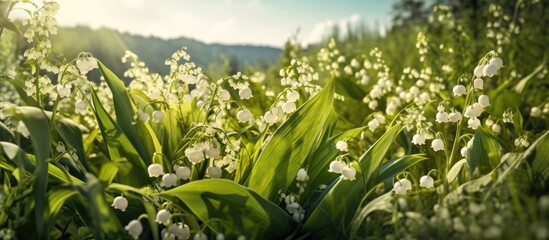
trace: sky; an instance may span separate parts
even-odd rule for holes
[[[319,41],[326,34],[336,25],[345,27],[349,24],[355,26],[360,24],[382,31],[388,27],[390,23],[392,5],[396,0],[261,0],[93,0],[57,0],[61,7],[57,17],[59,25],[66,26],[87,25],[93,28],[107,27],[134,34],[160,37],[165,39],[181,37],[187,37],[208,43],[237,44],[248,44],[281,47],[288,38],[298,32],[297,39],[305,45]]]

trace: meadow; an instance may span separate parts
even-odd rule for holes
[[[195,63],[184,45],[163,63],[170,69],[166,74],[151,70],[135,53],[128,51],[120,61],[127,69],[120,77],[91,52],[83,52],[72,60],[55,51],[50,40],[57,32],[55,16],[60,6],[51,0],[27,9],[30,18],[21,22],[8,19],[9,12],[27,1],[0,1],[0,239],[549,239],[549,62],[549,1],[521,0],[516,1],[470,1],[460,2],[445,1],[429,6],[424,18],[400,18],[385,35],[363,29],[342,34],[334,33],[319,44],[304,47],[295,36],[286,41],[279,61],[268,66],[248,66],[243,72],[221,66],[206,69]],[[19,41],[25,41],[29,48],[19,49]]]

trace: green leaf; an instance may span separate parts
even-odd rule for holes
[[[479,127],[476,132],[474,136],[473,145],[471,149],[469,149],[467,156],[467,162],[469,167],[472,172],[474,172],[478,169],[479,173],[486,173],[493,169],[500,162],[502,154],[502,149],[500,145],[495,138],[489,131],[482,127]]]
[[[22,101],[27,105],[30,106],[37,106],[38,104],[36,100],[32,97],[27,94],[25,84],[23,79],[19,78],[14,79],[9,77],[2,76],[2,79],[7,81],[14,87]]]
[[[544,69],[545,69],[545,58],[544,61],[532,72],[528,75],[522,79],[515,85],[514,89],[517,93],[522,94],[522,93],[529,81],[541,71]]]
[[[346,226],[351,218],[348,209],[352,209],[357,208],[360,200],[365,193],[378,184],[381,166],[381,163],[392,143],[402,128],[398,124],[388,129],[386,133],[367,150],[353,166],[357,171],[356,178],[354,181],[344,180],[341,178],[332,186],[328,187],[322,199],[311,214],[307,219],[303,227],[302,232],[311,232],[318,236],[330,238],[335,238],[339,237],[336,232],[331,231],[339,227],[334,224]]]
[[[393,207],[391,201],[393,198],[393,192],[388,192],[374,199],[367,204],[359,211],[357,216],[353,220],[351,228],[351,235],[350,239],[356,239],[356,235],[358,232],[360,227],[363,223],[367,216],[371,213],[375,211],[380,211],[391,212]]]
[[[254,166],[247,183],[250,188],[266,198],[274,202],[278,201],[277,192],[282,189],[287,189],[293,181],[298,171],[306,160],[321,134],[325,129],[325,123],[330,113],[332,107],[335,84],[333,78],[318,94],[308,101],[295,112],[277,129],[265,147]]]
[[[157,194],[159,196],[168,200],[180,208],[189,210],[209,227],[214,231],[223,233],[231,238],[243,235],[251,239],[282,239],[290,235],[293,231],[295,227],[295,223],[290,216],[280,208],[255,192],[232,181],[220,179],[208,179],[204,180],[194,181],[170,190]]]
[[[309,182],[307,184],[313,188],[317,188],[319,185],[324,184],[328,185],[334,181],[340,175],[328,172],[330,163],[341,153],[336,147],[337,142],[347,138],[353,138],[360,134],[364,130],[364,126],[346,131],[330,138],[326,141],[321,144],[312,155],[312,161],[308,168]]]
[[[419,162],[423,161],[427,159],[423,154],[416,154],[412,155],[407,155],[397,158],[390,160],[382,165],[380,174],[374,182],[383,182],[388,179],[392,178],[399,173],[405,170]]]
[[[336,82],[336,92],[340,94],[348,96],[358,101],[362,102],[363,98],[366,96],[366,92],[359,86],[349,78],[338,78]]]
[[[449,183],[454,181],[457,177],[464,165],[465,167],[467,163],[467,159],[461,159],[452,166],[452,167],[448,172],[446,178]]]
[[[95,239],[109,239],[123,231],[119,221],[115,216],[113,208],[106,202],[104,190],[101,184],[97,178],[91,174],[86,174],[87,181],[85,184],[76,186],[81,195],[83,195],[86,199],[87,212],[89,212],[91,217],[90,221],[95,231]]]
[[[99,127],[103,136],[103,139],[107,147],[110,159],[118,163],[129,161],[131,164],[132,173],[128,174],[121,178],[121,183],[125,183],[134,186],[142,186],[151,182],[148,176],[147,167],[134,147],[118,125],[108,114],[99,100],[94,90],[91,89],[92,100],[95,107],[95,113]],[[108,179],[104,173],[100,179]]]
[[[2,151],[6,157],[8,159],[19,168],[30,172],[34,172],[36,168],[35,166],[36,162],[34,158],[29,158],[29,155],[22,149],[18,146],[14,144],[6,142],[0,142],[0,151]],[[83,183],[81,180],[73,176],[68,176],[61,169],[54,165],[48,162],[48,172],[50,179],[56,181],[60,183],[68,184],[73,183]],[[1,166],[9,171],[13,171],[15,168],[8,164]]]
[[[49,232],[46,220],[48,212],[48,204],[47,199],[43,199],[46,195],[48,179],[48,159],[50,158],[51,150],[51,141],[49,119],[42,109],[31,107],[17,107],[13,113],[15,118],[24,122],[29,132],[31,140],[33,144],[33,148],[36,158],[36,168],[34,173],[36,178],[33,188],[36,203],[35,210],[35,214],[37,229],[37,235],[45,239],[48,235]]]
[[[3,124],[5,123],[0,122],[0,141],[13,142],[15,141],[15,135]]]
[[[77,193],[79,192],[72,188],[66,187],[57,187],[48,191],[47,198],[48,196],[49,207],[50,213],[48,214],[52,217],[56,215],[64,204],[66,200],[73,196],[79,194]]]
[[[135,112],[130,99],[128,91],[121,80],[110,70],[100,62],[98,61],[99,67],[113,95],[114,108],[116,113],[116,121],[121,129],[126,135],[141,157],[145,162],[146,165],[150,165],[155,152],[162,153],[162,148],[151,127],[147,122],[137,121],[133,125]]]

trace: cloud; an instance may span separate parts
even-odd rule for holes
[[[357,27],[364,22],[362,18],[359,14],[353,14],[348,17],[341,19],[336,22],[330,19],[325,21],[316,23],[303,42],[304,45],[308,45],[320,42],[324,38],[330,35],[333,31],[336,25],[342,35],[346,35],[350,27],[352,29]]]

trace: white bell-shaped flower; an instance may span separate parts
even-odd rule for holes
[[[530,111],[530,116],[533,117],[540,117],[542,113],[542,111],[539,107],[535,106],[536,107],[532,107]]]
[[[157,111],[153,111],[152,116],[154,122],[162,122],[164,118],[164,113],[161,111],[155,110]]]
[[[431,176],[427,175],[420,177],[420,182],[419,186],[421,187],[428,188],[434,188],[434,180]]]
[[[71,92],[71,88],[70,85],[64,86],[59,84],[58,86],[57,84],[57,89],[58,95],[62,98],[70,96]]]
[[[468,121],[468,127],[472,129],[477,129],[481,124],[480,120],[477,118],[470,118]]]
[[[495,75],[498,69],[495,65],[489,64],[487,66],[486,64],[484,68],[483,69],[483,74],[486,76],[493,77],[491,76]]]
[[[411,181],[407,180],[409,179],[404,178],[402,179],[400,179],[399,182],[400,182],[402,187],[407,190],[411,190],[412,189],[412,185]]]
[[[230,98],[230,94],[227,90],[223,89],[218,92],[218,99],[224,102],[229,100]]]
[[[496,134],[499,134],[501,132],[501,128],[499,124],[495,124],[491,126],[492,131]]]
[[[469,148],[467,146],[463,146],[465,147],[461,148],[460,152],[462,157],[467,158],[467,156]]]
[[[299,222],[303,221],[303,220],[305,216],[303,212],[301,211],[297,211],[299,212],[296,212],[292,214],[292,218],[296,221]]]
[[[458,122],[461,118],[462,117],[460,112],[453,112],[448,115],[450,116],[448,116],[450,121],[453,122]]]
[[[63,142],[59,141],[56,146],[56,150],[57,152],[62,153],[66,152],[66,148]]]
[[[296,102],[300,97],[300,95],[298,91],[291,90],[287,92],[287,100],[291,102]]]
[[[177,186],[177,178],[176,174],[170,173],[166,174],[164,174],[162,178],[162,184],[164,187],[168,187]]]
[[[239,91],[239,95],[241,99],[249,99],[253,97],[252,92],[252,91],[249,87],[245,87],[247,88],[244,88]]]
[[[206,150],[206,156],[211,159],[214,159],[219,157],[220,155],[220,149],[217,147],[210,147],[210,148]]]
[[[375,118],[371,120],[368,123],[368,127],[370,131],[375,131],[380,125],[379,121]]]
[[[175,224],[176,223],[172,224],[168,227],[168,231],[173,234],[179,239],[188,239],[190,236],[190,228],[185,224],[179,223]]]
[[[309,177],[307,172],[305,168],[300,168],[297,173],[296,176],[296,180],[302,182],[308,181]]]
[[[201,162],[205,160],[205,156],[203,151],[190,147],[185,150],[185,156],[188,158],[191,163],[196,164]]]
[[[149,165],[148,170],[149,177],[159,177],[159,176],[164,174],[162,165],[158,164],[154,163],[156,164],[153,164]]]
[[[447,112],[443,111],[442,112],[438,112],[436,115],[436,121],[439,123],[444,123],[449,121],[449,116]]]
[[[240,123],[249,122],[252,118],[252,113],[247,109],[242,109],[244,110],[240,110],[237,114],[237,118]]]
[[[267,111],[264,116],[265,121],[269,124],[271,125],[275,124],[278,120],[278,116],[272,112],[271,111]]]
[[[127,230],[129,235],[131,235],[134,239],[138,239],[143,230],[143,227],[140,221],[138,220],[132,220],[125,226],[125,230]]]
[[[432,147],[434,151],[439,151],[444,149],[444,142],[440,139],[434,139],[431,144],[431,148]]]
[[[478,103],[479,103],[481,107],[485,108],[489,106],[490,106],[490,104],[489,97],[486,95],[480,95],[478,99]]]
[[[222,174],[222,169],[216,166],[209,166],[206,171],[206,175],[211,178],[218,179],[216,178],[221,178]]]
[[[128,201],[125,197],[121,196],[116,196],[118,197],[115,197],[111,206],[115,208],[116,209],[120,209],[122,212],[126,212],[125,211],[128,206]]]
[[[405,195],[407,193],[407,189],[404,187],[403,187],[401,182],[399,181],[398,181],[394,184],[393,188],[393,192],[394,190],[395,194],[400,195]]]
[[[453,87],[453,92],[455,96],[461,96],[466,94],[467,93],[466,88],[465,86],[461,85],[457,85]]]
[[[75,104],[75,108],[78,110],[83,111],[87,109],[88,105],[84,100],[77,100]]]
[[[345,141],[341,141],[341,140],[336,143],[336,149],[340,150],[338,151],[347,152],[348,150],[348,145]]]
[[[480,65],[476,67],[475,66],[474,73],[474,77],[475,75],[478,79],[479,78],[483,76],[483,70],[485,65]]]
[[[76,62],[77,67],[82,74],[86,74],[91,70],[97,68],[98,68],[97,59],[96,59],[92,57],[87,57],[89,58],[79,59]]]
[[[343,168],[347,167],[346,166],[346,165],[343,161],[335,160],[330,163],[329,170],[328,170],[329,172],[338,173],[342,173]]]
[[[176,240],[176,236],[168,231],[167,230],[166,228],[162,230],[160,234],[161,235],[161,239],[164,240]]]
[[[181,167],[178,167],[175,171],[175,175],[176,173],[177,178],[184,180],[188,180],[190,178],[191,174],[191,169],[185,166]]]
[[[162,209],[157,213],[155,222],[156,222],[160,224],[166,225],[171,217],[172,215],[169,210],[164,209]]]
[[[476,89],[483,90],[483,86],[484,82],[482,78],[476,78],[475,80],[474,78],[473,85],[474,89]]]
[[[503,60],[500,58],[496,58],[498,57],[490,59],[489,64],[494,65],[497,69],[501,69],[499,68],[503,67]]]
[[[150,118],[148,114],[144,112],[142,112],[138,114],[138,120],[142,121],[143,122],[148,121]]]
[[[295,102],[288,101],[282,105],[282,108],[283,112],[287,113],[291,113],[295,111],[296,110],[296,106]]]
[[[415,134],[412,138],[412,143],[416,145],[423,145],[425,144],[425,140],[426,140],[424,135],[420,134]]]
[[[344,180],[348,180],[352,181],[356,179],[356,170],[352,165],[348,165],[342,169],[342,179]]]

